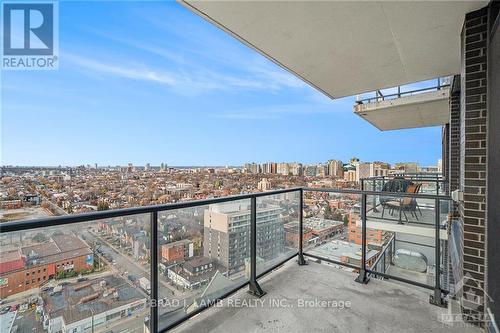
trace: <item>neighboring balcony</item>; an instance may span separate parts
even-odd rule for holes
[[[7,304],[22,303],[23,308],[8,312],[6,317],[19,331],[76,332],[156,332],[168,330],[263,331],[305,331],[310,330],[357,331],[372,330],[378,332],[411,330],[426,331],[457,330],[457,309],[446,313],[446,303],[453,295],[453,284],[449,282],[450,268],[446,237],[450,197],[440,191],[429,193],[382,192],[376,186],[372,189],[354,190],[297,188],[196,201],[6,223],[1,224],[2,258],[2,298]],[[220,309],[218,300],[228,298],[263,300],[259,308],[228,306]],[[386,197],[395,201],[412,203],[401,212],[394,208],[380,216]],[[314,301],[309,308],[286,306],[302,301]],[[426,229],[426,236],[416,235],[412,228]],[[405,214],[413,216],[415,221],[399,218]],[[414,183],[424,183],[424,179],[414,179]],[[249,289],[251,296],[240,292]]]
[[[354,113],[370,123],[381,131],[401,129],[429,127],[430,126],[442,126],[449,122],[449,107],[450,85],[441,83],[439,78],[436,86],[422,88],[402,91],[400,87],[394,88],[388,93],[377,90],[372,97],[358,99],[353,108]]]

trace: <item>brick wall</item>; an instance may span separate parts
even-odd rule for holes
[[[463,272],[466,279],[462,291],[462,306],[466,321],[474,321],[474,315],[480,315],[484,310],[485,253],[485,220],[486,198],[486,170],[487,100],[487,34],[488,14],[487,7],[477,11],[468,13],[465,18],[462,34],[462,55],[460,134],[460,188],[464,195],[464,199],[459,208],[464,230],[464,255]]]
[[[460,91],[456,91],[451,93],[450,98],[450,112],[449,135],[449,164],[448,162],[449,170],[448,175],[450,190],[450,192],[459,189],[460,175],[460,142],[461,138],[460,133]]]

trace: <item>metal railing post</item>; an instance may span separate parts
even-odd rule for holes
[[[257,281],[257,274],[256,270],[257,262],[257,222],[256,224],[257,216],[257,212],[256,197],[251,197],[251,215],[250,222],[251,228],[250,257],[251,262],[250,267],[249,293],[259,298],[265,295],[266,293],[260,286]]]
[[[150,332],[154,333],[158,332],[158,240],[157,211],[150,212],[150,237],[151,235],[150,244],[150,277],[151,281],[150,286],[150,317],[149,321],[150,325]]]
[[[366,270],[366,246],[367,241],[366,222],[366,211],[367,195],[362,193],[361,209],[362,229],[362,245],[360,269],[359,275],[356,279],[355,282],[366,284],[369,280]]]
[[[299,210],[298,214],[299,222],[299,245],[298,264],[301,265],[307,265],[307,263],[303,255],[303,189],[300,189],[299,194],[300,195],[299,200]]]
[[[373,205],[372,211],[375,212],[379,212],[377,208],[376,207],[376,197],[375,195],[371,196],[373,197],[372,205]],[[372,182],[372,191],[376,192],[376,182],[375,177]]]
[[[442,307],[446,307],[447,305],[442,296],[441,285],[441,275],[440,271],[441,271],[440,263],[441,259],[440,242],[440,200],[435,198],[435,283],[434,294],[430,296],[430,303]]]

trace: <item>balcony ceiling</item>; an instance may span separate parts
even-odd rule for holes
[[[201,1],[179,0],[186,7],[232,35],[332,98],[336,98],[459,73],[460,69],[460,35],[465,13],[484,7],[489,1],[435,1],[381,2],[377,1],[363,2],[331,1],[317,2],[299,1],[295,2],[275,1]]]

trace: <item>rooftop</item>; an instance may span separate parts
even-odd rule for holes
[[[78,237],[70,235],[58,235],[56,236],[52,236],[51,241],[21,248],[22,254],[28,258],[27,266],[48,263],[91,254],[92,252],[88,245]]]
[[[366,285],[354,282],[354,274],[310,261],[309,266],[298,266],[295,261],[290,261],[281,268],[263,278],[260,283],[267,294],[257,302],[255,298],[243,290],[235,294],[223,302],[224,306],[215,306],[203,312],[184,324],[176,328],[173,332],[239,332],[243,329],[248,332],[270,331],[275,332],[358,332],[478,332],[480,330],[470,327],[449,327],[440,320],[446,317],[446,310],[429,304],[427,291],[389,281],[384,281],[373,279]],[[326,306],[313,306],[312,301],[330,301]],[[281,305],[290,305],[285,308],[272,305],[273,300],[283,300]],[[309,306],[299,307],[301,300],[306,301]],[[321,320],[310,320],[313,318],[321,318]],[[254,308],[250,304],[258,304]]]
[[[120,306],[144,299],[146,296],[144,295],[122,278],[112,275],[83,282],[64,286],[61,292],[54,293],[50,291],[42,293],[42,297],[47,311],[53,319],[62,315],[66,324],[78,321],[89,317],[93,314],[98,314]],[[87,297],[90,299],[94,294],[98,294],[97,298],[90,300],[86,302],[81,300]],[[103,280],[107,283],[104,286],[100,284]],[[116,290],[117,297],[112,295]],[[106,292],[110,294],[105,296]]]
[[[313,217],[314,218],[310,218],[304,219],[304,226],[316,230],[321,230],[345,224],[341,221],[338,221],[332,220]]]
[[[309,252],[312,254],[320,256],[328,259],[332,259],[338,261],[343,261],[341,257],[346,257],[354,260],[361,261],[361,245],[357,245],[357,244],[339,240],[333,240],[317,247],[311,248]],[[378,255],[379,251],[373,250],[367,250],[366,257],[367,261]]]

